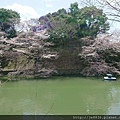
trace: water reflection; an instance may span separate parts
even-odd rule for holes
[[[107,112],[107,115],[120,115],[120,88],[118,87],[114,88],[116,87],[112,87],[109,92],[108,96],[111,101],[110,107],[109,105]]]
[[[103,115],[120,114],[120,88],[118,82],[105,82],[101,80],[89,78],[79,78],[74,77],[70,78],[62,77],[57,78],[59,79],[44,81],[45,80],[41,80],[35,81],[36,80],[28,81],[21,81],[15,82],[13,83],[9,82],[4,86],[0,89],[0,115],[23,115],[21,114],[28,115],[44,115],[48,114],[49,115],[53,114],[58,115],[74,115],[72,114],[81,115]]]

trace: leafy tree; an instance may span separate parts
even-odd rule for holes
[[[119,37],[119,33],[111,35],[101,35],[97,36],[93,44],[92,44],[88,46],[84,46],[80,54],[79,55],[81,61],[84,65],[84,68],[81,74],[87,76],[94,76],[103,75],[108,73],[112,73],[115,74],[120,75],[120,46]],[[111,41],[113,38],[114,36],[114,41],[111,42]],[[86,39],[88,40],[90,39],[88,38]],[[85,41],[85,38],[83,38],[84,39]]]
[[[73,40],[77,40],[83,37],[89,36],[93,36],[94,38],[97,34],[101,33],[105,33],[108,29],[109,31],[109,23],[107,22],[107,18],[105,14],[104,15],[103,10],[99,9],[94,6],[86,7],[80,9],[79,7],[78,9],[78,3],[74,3],[70,5],[69,11],[64,10],[66,9],[61,9],[56,12],[55,12],[51,14],[49,12],[49,14],[45,16],[45,20],[47,18],[51,24],[52,28],[52,29],[48,27],[50,36],[49,40],[54,42],[60,44],[64,42],[64,43],[72,39]]]
[[[25,31],[28,32],[32,30],[33,30],[33,28],[40,25],[39,21],[37,20],[39,19],[35,19],[31,18],[32,19],[21,22],[20,23],[15,25],[15,29],[19,32]]]
[[[100,33],[103,32],[101,33],[105,33],[108,29],[109,31],[109,23],[107,21],[108,18],[106,16],[103,12],[103,10],[99,9],[98,10],[95,6],[85,7],[81,9],[78,8],[78,4],[76,3],[72,3],[74,4],[71,4],[70,10],[70,14],[72,17],[71,23],[72,22],[76,23],[77,27],[77,31],[78,29],[77,33],[79,37],[91,36],[95,36]],[[70,20],[69,21],[70,23]]]
[[[87,36],[95,36],[100,33],[105,33],[108,29],[109,31],[109,23],[107,22],[107,18],[105,14],[104,15],[103,10],[99,9],[98,9],[94,6],[90,7],[85,7],[80,10],[81,11],[80,16],[78,20],[78,22],[80,25],[80,30],[82,30],[82,35],[79,31],[79,35],[80,33],[82,37]]]
[[[93,6],[94,5],[98,7],[99,8],[100,8],[104,9],[105,13],[108,17],[108,20],[119,22],[120,22],[120,0],[81,0],[79,1],[81,5],[86,6]]]
[[[14,27],[17,22],[19,22],[20,18],[20,15],[15,11],[10,10],[2,8],[0,10],[0,30],[1,30],[8,34],[8,36],[6,37],[11,38],[15,36],[16,36],[16,31]]]

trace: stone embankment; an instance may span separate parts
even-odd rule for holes
[[[49,47],[49,46],[53,46],[54,44],[49,42],[45,42],[45,39],[49,37],[48,34],[47,36],[45,31],[42,33],[37,34],[33,32],[26,33],[24,32],[20,33],[17,37],[11,39],[7,39],[4,37],[6,33],[0,32],[0,71],[1,75],[6,75],[13,76],[19,75],[17,76],[34,77],[49,77],[55,71],[55,67],[51,61],[58,58],[58,53],[50,50]]]
[[[28,33],[22,32],[16,37],[11,39],[6,39],[6,34],[2,32],[0,32],[0,75],[17,76],[27,77],[38,78],[46,78],[51,76],[52,75],[72,75],[93,76],[98,76],[103,75],[107,73],[111,73],[116,75],[120,75],[120,41],[116,40],[117,41],[113,41],[113,36],[109,35],[103,35],[99,36],[95,39],[94,40],[89,37],[78,40],[77,42],[71,41],[63,48],[51,49],[54,48],[54,44],[45,40],[50,36],[46,34],[46,31],[43,31],[39,33],[29,32]]]

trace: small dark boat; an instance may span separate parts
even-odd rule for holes
[[[112,74],[106,74],[106,77],[105,75],[104,80],[115,81],[116,80],[116,76],[115,78]]]

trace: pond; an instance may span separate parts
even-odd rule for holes
[[[44,79],[37,79],[23,80],[11,82],[7,82],[2,86],[0,88],[0,115],[119,115],[120,113],[120,83],[119,78],[117,81],[109,82],[103,81],[103,79],[101,78],[89,77],[52,77],[54,78]]]

